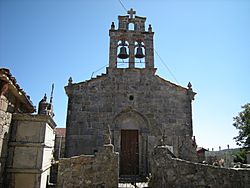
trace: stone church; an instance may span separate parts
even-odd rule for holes
[[[110,41],[109,60],[109,64],[106,69],[106,73],[86,81],[74,83],[70,77],[68,84],[65,88],[68,99],[68,107],[67,111],[65,156],[70,157],[84,154],[91,155],[101,150],[104,144],[104,133],[109,129],[111,136],[111,141],[114,146],[115,151],[119,153],[119,175],[139,175],[144,176],[151,172],[151,154],[155,146],[163,142],[173,153],[176,157],[191,161],[196,161],[196,145],[193,137],[192,116],[192,102],[196,93],[192,91],[192,86],[189,82],[187,88],[175,84],[157,75],[154,63],[154,33],[151,25],[146,29],[145,23],[146,17],[135,16],[136,12],[131,9],[126,16],[118,16],[118,27],[112,22],[109,32]]]

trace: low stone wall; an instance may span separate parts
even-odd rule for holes
[[[169,151],[164,146],[160,146],[155,148],[153,155],[152,166],[152,176],[150,182],[150,187],[155,188],[175,187],[176,188],[192,188],[196,187],[201,188],[237,188],[245,188],[249,187],[250,183],[250,170],[244,169],[229,169],[200,164],[187,161],[176,158],[172,158],[169,154]]]
[[[84,155],[68,158],[60,159],[59,164],[58,175],[57,188],[70,188],[77,187],[82,188],[80,187],[89,188],[118,188],[119,168],[119,154],[114,152],[113,145],[109,144],[110,145],[104,145],[103,151],[96,153],[96,155]]]

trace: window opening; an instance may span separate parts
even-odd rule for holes
[[[135,30],[135,24],[133,23],[129,23],[128,26],[128,30],[133,31]]]

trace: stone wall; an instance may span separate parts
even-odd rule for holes
[[[4,171],[7,154],[8,141],[9,135],[10,126],[12,115],[9,111],[8,113],[8,104],[10,103],[8,99],[4,95],[0,95],[0,187],[1,187],[3,180],[3,173]]]
[[[194,188],[192,187],[217,188],[219,187],[224,188],[245,188],[249,187],[250,183],[250,170],[236,169],[230,169],[217,167],[195,163],[183,160],[176,158],[172,158],[169,153],[165,146],[160,146],[155,148],[153,155],[152,170],[152,178],[151,176],[150,186],[154,188],[174,187],[177,188]]]
[[[66,157],[69,157],[84,154],[92,154],[103,146],[103,135],[104,127],[110,126],[112,134],[112,144],[114,144],[115,150],[120,153],[121,134],[121,130],[131,129],[139,131],[139,157],[140,175],[148,172],[150,154],[160,138],[165,134],[164,140],[166,144],[173,147],[174,154],[178,157],[189,160],[195,160],[196,154],[195,147],[192,141],[193,132],[192,127],[192,114],[191,103],[194,93],[189,89],[178,86],[163,79],[155,75],[155,69],[138,69],[134,68],[122,69],[114,69],[108,68],[108,74],[88,81],[75,84],[71,82],[66,87],[66,92],[69,98],[68,102],[66,144],[65,149]]]
[[[119,174],[118,169],[118,154],[114,152],[113,145],[104,145],[103,150],[99,152],[94,155],[84,155],[61,159],[59,162],[58,176],[57,187],[59,188],[63,187],[64,188],[78,187],[91,188],[95,187],[117,188],[118,184],[118,180]]]

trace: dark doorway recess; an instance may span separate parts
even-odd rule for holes
[[[139,145],[138,140],[139,142],[138,135],[138,130],[121,130],[121,143],[120,162],[120,175],[138,175],[139,173]]]

